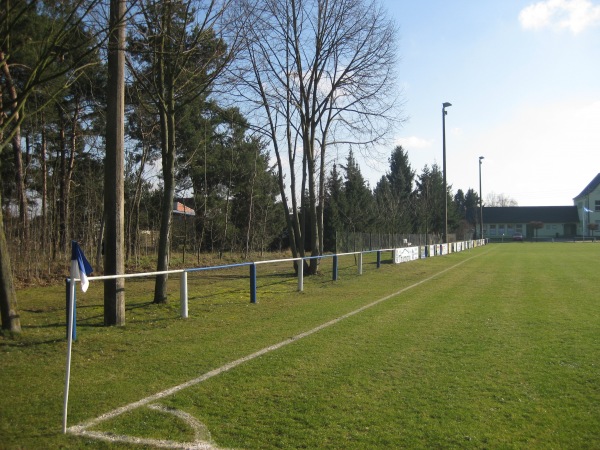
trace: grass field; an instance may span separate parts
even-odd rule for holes
[[[290,266],[258,266],[258,304],[249,304],[247,268],[189,276],[189,319],[179,319],[178,280],[172,276],[170,304],[161,307],[151,304],[153,280],[127,281],[127,326],[109,329],[102,326],[102,285],[93,282],[86,294],[78,293],[78,341],[74,344],[68,426],[88,423],[101,415],[186,382],[274,344],[287,344],[190,386],[93,425],[88,431],[126,437],[131,443],[103,441],[87,436],[61,433],[66,341],[65,334],[64,287],[22,290],[19,295],[23,335],[16,338],[0,337],[0,448],[142,448],[201,440],[217,448],[356,448],[549,448],[600,449],[600,244],[587,243],[512,243],[491,245],[456,254],[376,269],[373,257],[365,260],[364,274],[358,277],[353,257],[340,259],[340,280],[332,283],[329,262],[320,276],[305,278],[305,292],[298,293]],[[338,318],[343,319],[294,341],[288,340]],[[134,444],[131,437],[145,439],[145,444]]]

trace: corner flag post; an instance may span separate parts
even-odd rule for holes
[[[63,408],[63,434],[66,434],[67,422],[68,398],[69,394],[70,374],[72,347],[74,327],[75,307],[75,281],[72,277],[69,282],[69,300],[67,334],[67,350],[66,367],[65,386]]]
[[[69,324],[71,321],[71,317],[73,318],[72,323],[73,328],[71,334],[73,340],[77,340],[76,315],[76,290],[71,291],[71,278],[66,278],[65,281],[66,305],[66,311],[67,341],[70,332],[69,329]],[[71,305],[71,299],[73,296],[73,308]]]
[[[76,241],[71,241],[71,262],[69,286],[69,291],[67,321],[67,348],[66,367],[65,386],[63,408],[63,434],[66,433],[67,423],[68,398],[69,394],[70,372],[72,349],[72,344],[74,336],[75,318],[75,293],[76,279],[81,280],[81,288],[84,293],[87,289],[89,284],[88,277],[94,271]]]

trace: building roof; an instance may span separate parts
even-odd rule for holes
[[[578,211],[576,206],[526,206],[524,207],[483,207],[482,215],[483,215],[483,223],[528,223],[533,221],[537,221],[545,223],[579,223],[579,218]]]
[[[175,214],[180,214],[188,216],[195,216],[195,210],[178,201],[174,201],[172,213]]]
[[[585,196],[589,194],[595,190],[600,184],[600,172],[584,189],[579,195],[574,198],[574,200]]]

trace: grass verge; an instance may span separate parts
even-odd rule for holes
[[[437,274],[435,278],[323,330],[158,402],[166,407],[187,413],[204,424],[219,447],[237,448],[597,448],[600,442],[600,394],[599,303],[594,281],[600,247],[592,244],[505,244],[396,266],[387,264],[376,270],[374,260],[365,261],[364,275],[358,278],[353,259],[341,258],[340,281],[333,283],[325,265],[321,276],[305,278],[305,291],[297,294],[290,268],[259,268],[258,305],[249,304],[246,270],[202,274],[190,281],[190,319],[178,319],[177,280],[173,279],[171,304],[151,305],[152,281],[127,282],[127,326],[119,328],[102,328],[102,288],[93,284],[86,295],[78,293],[79,341],[75,344],[69,425],[80,423],[200,375],[253,352],[303,332]],[[64,291],[60,287],[20,291],[24,336],[0,341],[4,401],[0,405],[0,441],[5,448],[121,448],[134,446],[60,434],[64,361]],[[96,426],[95,430],[151,438],[190,441],[190,429],[173,416],[143,407]]]

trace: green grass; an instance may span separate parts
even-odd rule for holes
[[[434,275],[438,276],[316,333],[154,403],[188,413],[206,426],[216,446],[228,448],[600,448],[600,300],[598,285],[599,244],[494,244],[458,254],[398,265],[384,264],[377,271],[373,255],[365,259],[364,276],[357,276],[353,257],[340,258],[340,281],[331,282],[331,259],[324,262],[321,276],[305,277],[305,292],[298,293],[290,265],[258,267],[258,305],[249,304],[247,268],[189,275],[190,319],[179,319],[178,280],[172,276],[168,306],[151,305],[153,280],[126,282],[127,326],[118,328],[102,328],[102,286],[93,282],[87,294],[78,293],[78,340],[74,345],[69,416],[69,426],[84,422],[114,409],[199,376],[232,361],[306,331]],[[60,433],[65,366],[64,287],[20,290],[19,294],[23,335],[14,339],[0,338],[0,375],[4,395],[0,404],[0,448],[141,448]],[[186,442],[194,438],[191,429],[172,415],[142,407],[95,426],[93,430],[149,438]]]

